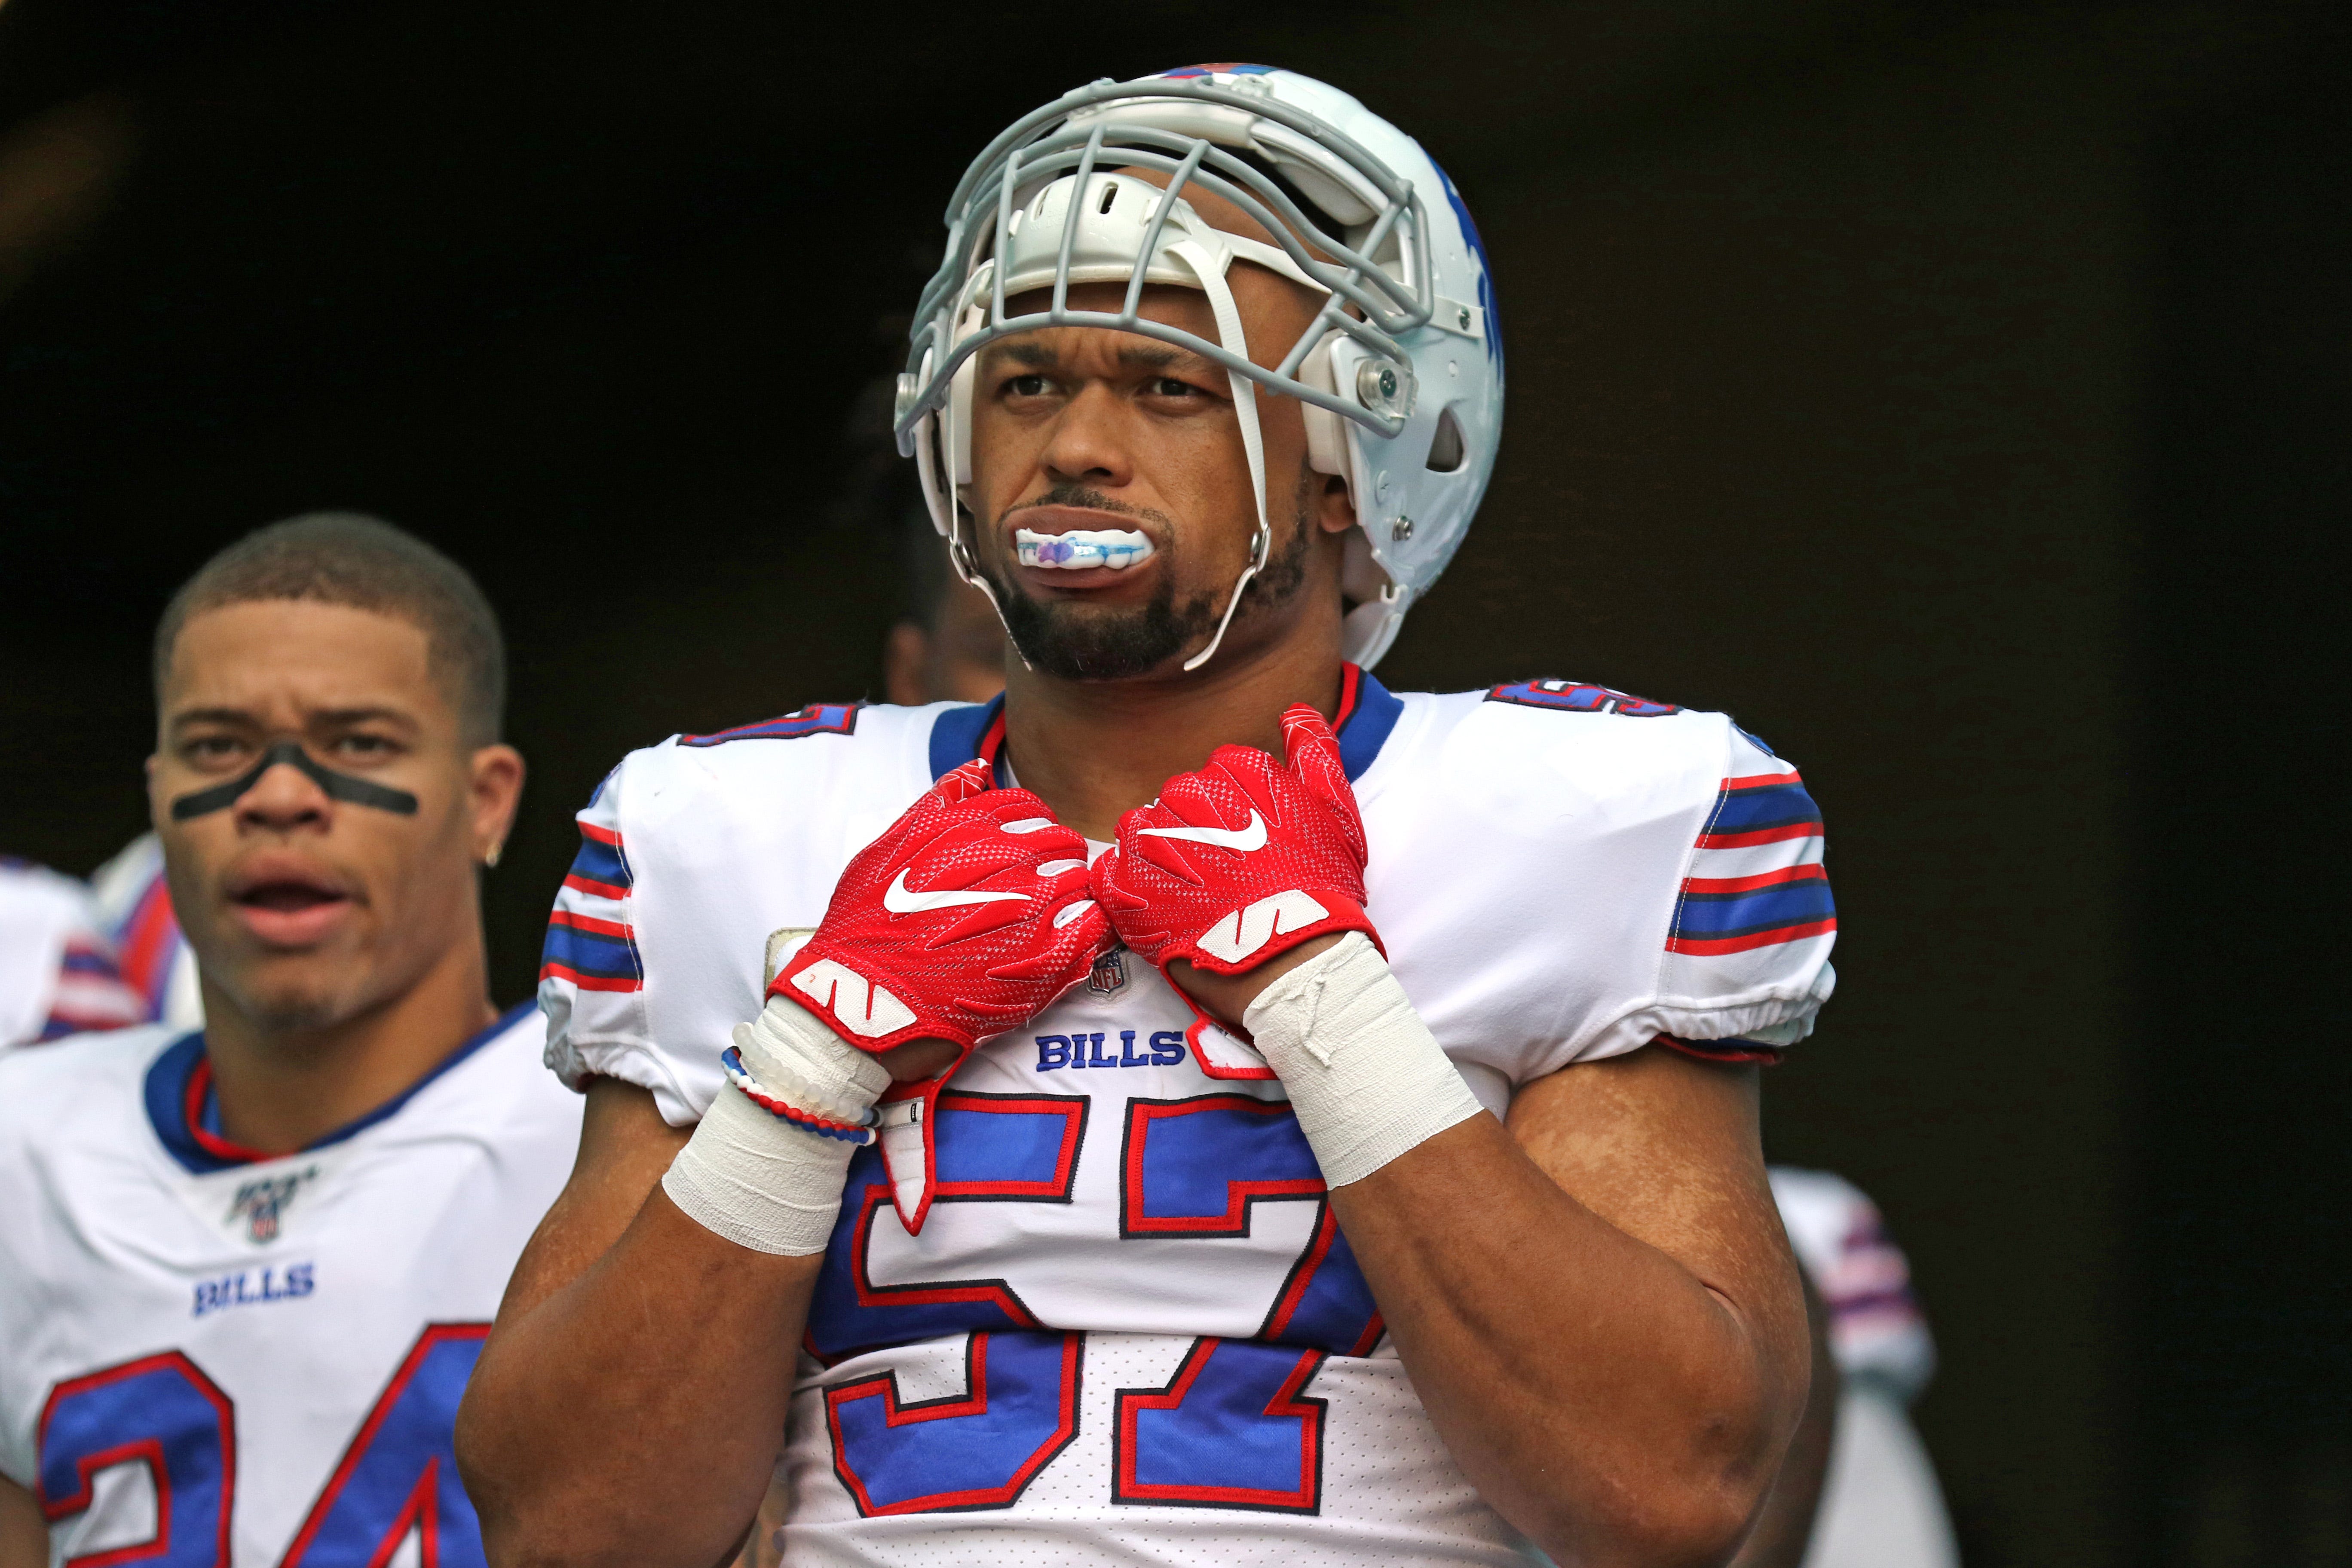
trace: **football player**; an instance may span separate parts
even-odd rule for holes
[[[12,1045],[56,1039],[78,1032],[121,1027],[144,1020],[145,1002],[121,977],[113,948],[102,933],[89,889],[74,879],[26,861],[0,856],[0,1050]]]
[[[148,769],[152,809],[179,916],[197,957],[207,1023],[199,1034],[151,1026],[0,1056],[0,1563],[16,1568],[62,1562],[317,1563],[484,1562],[478,1525],[453,1464],[451,1420],[515,1258],[562,1184],[577,1142],[580,1105],[539,1066],[543,1030],[527,1007],[500,1016],[488,1000],[477,879],[505,840],[523,779],[522,759],[499,741],[504,660],[493,612],[461,569],[415,539],[373,520],[324,514],[265,528],[212,559],[170,602],[155,638],[158,742]]]
[[[707,1564],[740,1539],[786,1430],[786,1562],[1501,1563],[1718,1563],[1736,1551],[1778,1467],[1808,1389],[1805,1308],[1759,1153],[1754,1064],[1801,1038],[1832,984],[1819,816],[1795,771],[1724,718],[1559,679],[1447,696],[1392,695],[1366,670],[1458,543],[1493,464],[1503,384],[1492,287],[1461,200],[1419,146],[1339,91],[1285,71],[1218,66],[1082,89],[1015,123],[977,161],[950,204],[948,256],[919,310],[898,416],[959,574],[991,595],[1018,651],[1000,702],[914,708],[829,705],[631,754],[598,790],[551,929],[541,991],[553,1066],[589,1093],[580,1168],[524,1257],[461,1414],[459,1447],[496,1561]]]
[[[1774,1486],[1733,1568],[1945,1568],[1954,1558],[1921,1553],[1920,1541],[1949,1542],[1949,1530],[1922,1533],[1919,1521],[1942,1521],[1932,1476],[1902,1409],[1925,1381],[1916,1364],[1927,1331],[1907,1289],[1907,1267],[1861,1193],[1829,1174],[1775,1166],[1767,1173],[1805,1278],[1813,1378],[1804,1411]],[[928,514],[912,516],[923,552],[909,561],[909,604],[884,644],[884,689],[893,703],[983,702],[1002,690],[1007,646],[987,595],[946,572]],[[775,1534],[789,1510],[790,1487],[780,1472],[764,1499],[746,1568],[767,1568],[779,1561]],[[1822,1494],[1833,1447],[1843,1481],[1832,1498]],[[1841,1431],[1837,1412],[1848,1403],[1858,1411]],[[1834,1329],[1824,1289],[1838,1291]],[[1882,1427],[1899,1435],[1893,1444],[1873,1440]],[[1842,1369],[1858,1378],[1852,1389],[1843,1385]]]

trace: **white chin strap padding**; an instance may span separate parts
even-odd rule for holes
[[[958,366],[950,379],[950,393],[947,406],[946,438],[946,469],[950,484],[959,488],[972,482],[971,448],[972,409],[975,393],[977,354],[966,357]],[[985,307],[977,303],[965,311],[954,337],[958,344],[982,328],[985,319]]]
[[[1350,476],[1348,439],[1341,416],[1319,405],[1301,400],[1300,405],[1307,440],[1308,467],[1315,472],[1348,479]],[[1337,393],[1337,383],[1332,363],[1333,345],[1346,335],[1341,330],[1332,329],[1301,363],[1300,380],[1319,390]]]
[[[1249,562],[1237,578],[1214,634],[1202,649],[1186,661],[1182,668],[1189,673],[1205,664],[1217,652],[1246,587],[1267,560],[1270,545],[1263,448],[1253,382],[1239,372],[1227,372],[1252,481],[1256,523]],[[1214,255],[1195,240],[1184,240],[1168,247],[1169,253],[1184,260],[1192,268],[1210,303],[1222,347],[1244,358],[1249,351],[1237,307],[1224,275],[1233,255],[1229,249]]]

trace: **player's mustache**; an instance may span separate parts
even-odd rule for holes
[[[1173,530],[1173,520],[1155,509],[1139,507],[1114,500],[1103,492],[1075,482],[1055,483],[1045,493],[1013,504],[1001,517],[1000,523],[1024,510],[1050,507],[1065,507],[1090,510],[1149,521]]]

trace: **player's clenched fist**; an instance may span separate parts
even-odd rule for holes
[[[768,994],[789,998],[824,1019],[844,1040],[872,1053],[917,1038],[943,1038],[965,1048],[1027,1021],[1088,970],[1108,942],[1108,921],[1090,893],[1085,843],[1029,791],[992,789],[985,763],[973,762],[947,774],[845,868],[817,931],[778,974]]]
[[[984,763],[952,771],[848,865],[816,932],[775,978],[761,1015],[738,1027],[721,1062],[727,1082],[664,1178],[664,1190],[684,1213],[718,1235],[765,1253],[805,1256],[824,1248],[854,1147],[879,1140],[901,1216],[910,1232],[919,1232],[937,1183],[929,1110],[948,1074],[898,1087],[876,1054],[912,1039],[944,1039],[968,1052],[983,1037],[1020,1026],[1087,973],[1108,942],[1108,921],[1089,891],[1084,839],[1058,824],[1033,793],[994,790]]]
[[[1283,714],[1286,767],[1255,748],[1220,747],[1202,770],[1170,780],[1159,800],[1123,817],[1117,849],[1096,861],[1093,884],[1121,938],[1163,968],[1179,957],[1222,973],[1241,973],[1323,933],[1341,933],[1337,943],[1276,977],[1248,1005],[1240,1024],[1282,1083],[1328,1186],[1355,1183],[1427,1139],[1479,1112],[1479,1105],[1389,970],[1364,908],[1367,840],[1332,731],[1313,708],[1299,705]]]
[[[1178,958],[1225,974],[1244,973],[1306,941],[1328,932],[1362,931],[1378,940],[1365,909],[1366,836],[1332,731],[1314,708],[1297,704],[1283,714],[1286,765],[1255,747],[1218,747],[1202,769],[1170,779],[1157,800],[1121,817],[1117,847],[1096,861],[1094,890],[1124,942],[1162,969]]]

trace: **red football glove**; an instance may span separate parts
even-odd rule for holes
[[[768,987],[820,1016],[849,1044],[875,1053],[917,1038],[943,1038],[964,1048],[1026,1022],[1087,972],[1110,942],[1108,918],[1090,895],[1083,837],[1054,821],[1048,806],[1028,790],[993,790],[987,763],[975,761],[945,775],[886,832],[854,858],[839,879],[822,924]]]
[[[1314,708],[1298,704],[1283,714],[1287,767],[1255,747],[1218,747],[1203,769],[1169,780],[1159,799],[1121,817],[1117,847],[1097,859],[1092,871],[1095,892],[1126,945],[1163,969],[1179,957],[1221,973],[1242,973],[1318,935],[1353,930],[1379,939],[1364,910],[1367,840],[1332,731]]]

